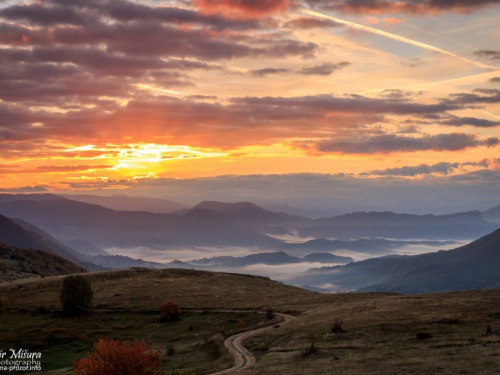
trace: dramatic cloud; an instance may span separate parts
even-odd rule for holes
[[[326,10],[349,13],[362,14],[388,14],[401,13],[420,14],[439,13],[443,11],[464,12],[469,12],[480,9],[487,6],[494,6],[499,4],[498,0],[476,0],[472,1],[466,0],[304,0],[312,7],[321,10]]]
[[[479,147],[481,146],[492,147],[500,144],[500,139],[495,137],[484,139],[480,139],[475,135],[460,133],[429,135],[421,137],[412,137],[393,135],[378,135],[356,139],[347,139],[343,140],[335,139],[316,141],[303,141],[291,142],[292,146],[302,149],[309,153],[316,154],[332,153],[353,154],[385,154],[397,152],[436,151],[457,151],[472,147]]]
[[[376,170],[368,172],[363,173],[360,175],[392,176],[412,176],[433,174],[434,173],[446,175],[455,170],[461,165],[458,163],[441,162],[433,165],[422,164],[418,166],[406,166],[398,168],[390,168],[383,170]]]
[[[500,83],[500,77],[494,77],[490,79],[489,78],[489,82],[494,83]]]
[[[206,14],[224,15],[225,17],[237,19],[252,19],[270,15],[277,12],[283,12],[289,7],[289,0],[192,0],[193,5],[200,8]]]

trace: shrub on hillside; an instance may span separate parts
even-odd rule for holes
[[[161,306],[160,311],[160,320],[163,321],[175,321],[179,319],[180,311],[180,306],[176,303],[172,301],[169,300]]]
[[[274,310],[272,308],[268,308],[266,311],[266,316],[267,320],[272,320],[274,317]]]
[[[94,354],[88,353],[87,357],[81,359],[73,362],[74,375],[159,375],[164,373],[163,367],[167,364],[166,359],[160,358],[161,347],[155,350],[149,342],[135,340],[133,344],[130,344],[125,341],[121,342],[117,340],[103,338],[94,344]]]
[[[342,327],[342,320],[338,318],[336,318],[333,325],[332,324],[331,331],[333,333],[339,333],[343,332]]]
[[[63,285],[60,294],[60,299],[64,313],[71,316],[78,315],[88,310],[92,302],[93,296],[93,291],[89,280],[81,275],[67,276],[63,281]]]

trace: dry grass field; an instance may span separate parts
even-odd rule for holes
[[[262,277],[186,270],[134,270],[93,273],[88,274],[94,290],[94,310],[86,315],[74,318],[63,318],[57,314],[62,276],[0,284],[0,295],[3,300],[4,311],[0,316],[3,331],[0,337],[0,350],[12,345],[29,344],[43,348],[44,368],[48,370],[69,366],[72,359],[82,357],[99,337],[116,337],[127,340],[151,337],[152,342],[176,347],[168,366],[170,374],[200,374],[231,366],[231,360],[214,340],[213,336],[216,325],[224,325],[227,331],[234,330],[241,319],[247,328],[263,322],[264,315],[253,312],[268,308],[296,315],[298,319],[284,326],[269,330],[247,339],[247,346],[257,358],[255,366],[243,372],[253,374],[500,374],[500,335],[486,335],[487,325],[494,331],[500,328],[500,317],[495,316],[500,310],[500,290],[444,293],[421,295],[404,295],[372,293],[320,294],[284,285]],[[180,320],[174,323],[157,323],[160,304],[170,299],[180,304],[184,312]],[[330,329],[337,318],[341,320],[342,332],[334,334]]]

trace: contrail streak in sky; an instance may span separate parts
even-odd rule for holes
[[[363,30],[372,33],[380,35],[388,38],[419,47],[429,50],[441,53],[453,57],[458,58],[466,62],[471,63],[483,69],[494,70],[500,70],[498,67],[471,60],[455,54],[430,45],[416,41],[390,33],[377,29],[366,26],[343,20],[326,15],[306,9],[300,8],[299,10],[303,13],[316,17],[327,19],[348,26],[352,28]]]
[[[173,94],[180,95],[185,95],[182,93],[178,92],[154,87],[141,84],[136,84],[136,86],[143,88],[159,91],[160,91]]]

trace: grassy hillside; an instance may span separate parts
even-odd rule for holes
[[[94,310],[87,315],[75,318],[63,318],[55,312],[59,307],[58,297],[62,276],[23,282],[22,291],[16,283],[0,286],[5,308],[2,317],[8,328],[0,338],[0,348],[12,345],[31,345],[41,348],[46,368],[68,367],[72,359],[82,357],[96,339],[106,336],[126,339],[151,337],[153,342],[176,347],[168,366],[170,374],[205,374],[231,365],[231,360],[213,336],[216,325],[224,325],[228,332],[234,330],[240,319],[249,327],[263,323],[263,315],[253,312],[269,307],[296,315],[298,319],[284,326],[269,330],[247,340],[247,345],[257,358],[257,364],[245,372],[252,374],[399,374],[403,373],[428,374],[493,374],[499,367],[500,335],[486,335],[486,327],[500,329],[500,291],[473,291],[410,296],[385,293],[320,294],[284,285],[265,278],[244,275],[173,269],[165,270],[134,269],[125,271],[90,273],[85,275],[91,280],[95,295]],[[183,310],[180,321],[173,323],[158,323],[159,306],[168,299],[178,302]],[[341,319],[343,332],[334,334],[330,328],[337,319]],[[417,339],[417,333],[430,335],[425,339]]]
[[[65,275],[86,272],[86,270],[65,259],[53,254],[38,250],[17,249],[16,247],[0,244],[0,282],[7,281],[30,278],[36,278],[54,275]]]

